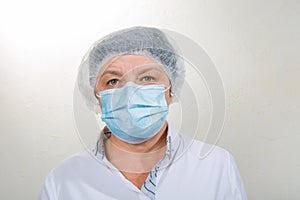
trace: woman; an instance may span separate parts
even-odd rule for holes
[[[194,141],[177,133],[166,121],[169,105],[178,99],[184,79],[184,66],[180,63],[175,50],[162,31],[155,28],[139,27],[134,27],[110,34],[94,44],[83,60],[78,75],[79,88],[89,108],[96,113],[101,113],[101,117],[106,126],[100,135],[92,155],[86,152],[72,157],[53,170],[47,177],[39,196],[39,200],[78,199],[198,199],[246,199],[244,187],[233,158],[226,150],[216,147],[212,153],[204,159],[198,159],[197,154],[203,145],[200,141]]]

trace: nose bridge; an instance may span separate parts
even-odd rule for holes
[[[136,83],[137,77],[136,70],[134,68],[130,68],[130,69],[126,71],[126,72],[123,76],[121,81],[123,84],[121,85],[125,85],[127,82],[131,82]]]
[[[125,82],[134,82],[135,84],[136,80],[136,75],[133,71],[135,70],[133,70],[129,71],[126,75],[127,75],[127,81]]]

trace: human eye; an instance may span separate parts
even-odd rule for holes
[[[118,85],[119,81],[118,79],[112,79],[108,81],[107,84],[107,85],[111,86],[115,86]]]
[[[155,78],[151,76],[145,76],[141,78],[141,81],[147,82],[151,82],[155,81]]]

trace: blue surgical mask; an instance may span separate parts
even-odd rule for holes
[[[157,134],[162,127],[166,119],[168,112],[168,108],[165,97],[165,89],[164,85],[146,85],[142,86],[128,81],[123,88],[104,90],[96,95],[99,96],[102,107],[102,115],[101,117],[113,134],[122,141],[132,144],[137,144],[148,140]]]

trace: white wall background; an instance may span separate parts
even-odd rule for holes
[[[57,1],[12,0],[0,2],[0,87],[1,91],[0,106],[1,111],[0,118],[0,199],[36,199],[40,186],[49,171],[67,157],[83,149],[74,130],[72,111],[72,96],[77,69],[82,57],[93,42],[106,34],[119,29],[136,25],[156,26],[177,31],[191,38],[204,48],[215,63],[223,78],[227,96],[227,118],[223,134],[219,144],[229,150],[235,157],[245,184],[249,199],[261,200],[272,199],[300,199],[300,127],[299,123],[300,105],[300,58],[299,54],[300,44],[300,1],[284,0],[249,0],[245,1],[233,0],[180,0],[160,0],[92,1]]]

